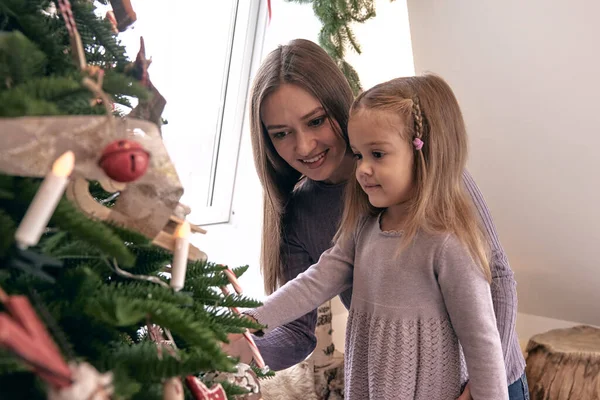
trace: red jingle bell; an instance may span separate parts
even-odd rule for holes
[[[118,182],[131,182],[141,177],[146,172],[149,162],[149,153],[138,143],[132,140],[122,139],[111,143],[105,148],[99,161],[99,165],[108,177]]]

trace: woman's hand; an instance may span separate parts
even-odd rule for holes
[[[470,387],[470,383],[467,383],[462,394],[456,399],[459,400],[473,400],[473,398],[471,396]]]

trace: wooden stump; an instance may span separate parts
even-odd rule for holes
[[[533,336],[528,343],[526,351],[528,353],[526,373],[529,384],[531,400],[600,400],[600,329],[587,326],[577,326],[569,329],[559,329]]]

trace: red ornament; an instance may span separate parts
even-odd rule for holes
[[[185,378],[187,387],[191,392],[195,400],[227,400],[227,396],[225,391],[221,385],[219,384],[214,385],[212,388],[208,389],[205,384],[193,375],[190,375]]]
[[[141,177],[146,172],[149,162],[149,153],[137,142],[131,140],[121,139],[110,144],[105,148],[99,161],[99,165],[110,178],[118,182],[131,182]]]

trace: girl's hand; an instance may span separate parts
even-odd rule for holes
[[[221,343],[221,349],[230,356],[238,358],[241,362],[249,365],[253,358],[253,355],[248,343],[242,334],[229,334],[228,337],[229,343]]]
[[[471,398],[470,386],[470,382],[468,382],[463,392],[457,399],[458,400],[473,400],[472,396]]]
[[[229,343],[221,343],[221,349],[230,356],[238,358],[241,362],[249,365],[253,358],[253,354],[251,349],[247,341],[242,334],[235,334],[231,333],[233,334],[228,334],[228,339]],[[256,319],[248,315],[244,316],[256,323],[257,323]],[[249,329],[249,333],[253,333],[257,330],[253,329]]]

